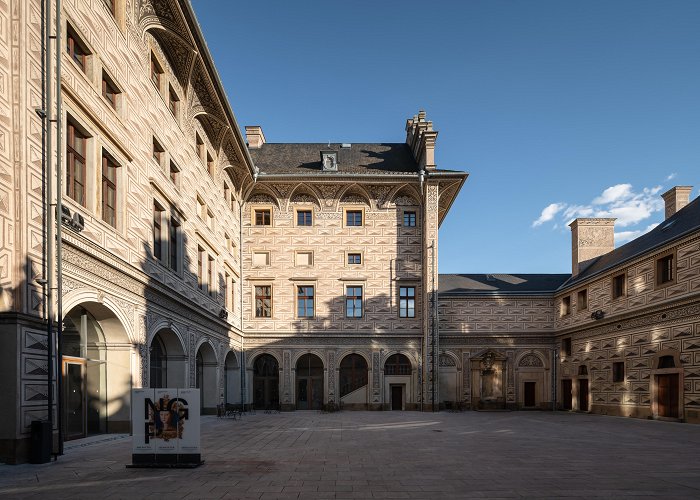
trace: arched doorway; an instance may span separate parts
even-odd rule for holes
[[[386,361],[384,366],[385,386],[388,392],[389,406],[390,410],[403,410],[406,408],[407,396],[410,392],[410,384],[411,380],[412,366],[409,360],[405,355],[396,353],[390,356]]]
[[[227,404],[236,404],[241,403],[240,370],[235,354],[231,351],[229,351],[226,356],[224,366],[224,402]]]
[[[279,409],[279,366],[277,361],[271,354],[262,354],[255,359],[253,367],[253,401],[255,408],[262,409]]]
[[[217,363],[215,352],[210,344],[206,342],[199,347],[196,356],[196,386],[200,391],[200,402],[203,413],[215,413],[218,402]]]
[[[441,406],[447,409],[454,408],[459,400],[459,382],[456,359],[447,354],[440,354],[439,359],[439,397]]]
[[[178,336],[173,331],[165,329],[158,332],[153,338],[149,347],[149,387],[154,388],[183,388],[187,387],[186,381],[187,361],[183,348]]]
[[[321,410],[323,403],[324,370],[322,360],[317,356],[313,354],[305,354],[297,361],[296,368],[296,407],[300,410]]]
[[[358,354],[349,354],[341,360],[339,372],[340,394],[341,401],[345,407],[359,406],[366,407],[368,399],[368,366],[365,358]]]
[[[66,440],[81,438],[93,434],[112,432],[128,432],[130,424],[130,393],[132,384],[130,366],[131,347],[125,330],[115,314],[107,307],[98,303],[84,303],[71,309],[64,317],[62,336],[63,416],[64,435]]]

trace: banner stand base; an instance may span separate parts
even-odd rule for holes
[[[148,454],[139,454],[137,455],[132,455],[132,463],[126,465],[126,468],[197,468],[205,463],[199,454],[175,455],[164,455],[156,456]]]

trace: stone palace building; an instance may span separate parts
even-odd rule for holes
[[[237,403],[286,410],[319,409],[331,404],[347,409],[399,410],[478,409],[561,409],[700,422],[700,200],[690,201],[690,187],[677,187],[666,193],[666,220],[653,231],[614,249],[612,219],[578,219],[572,223],[572,273],[543,275],[438,275],[438,229],[467,178],[467,173],[436,168],[436,132],[422,111],[407,120],[403,142],[374,144],[268,143],[260,126],[239,128],[188,0],[80,0],[62,3],[57,61],[53,19],[44,27],[41,1],[0,1],[0,389],[6,399],[0,410],[0,460],[12,463],[27,460],[31,421],[51,419],[62,440],[130,430],[130,390],[139,387],[200,387],[203,412],[214,412],[218,404]],[[53,238],[54,192],[61,193],[60,238]],[[49,317],[57,319],[49,337]]]

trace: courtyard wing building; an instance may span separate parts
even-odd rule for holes
[[[49,104],[42,103],[42,4],[13,0],[0,6],[0,286],[0,389],[7,400],[0,410],[0,457],[9,463],[28,459],[31,421],[48,419],[51,397],[53,421],[63,440],[130,430],[130,390],[137,387],[200,387],[205,414],[226,403],[284,410],[348,409],[400,410],[553,408],[700,422],[700,201],[690,201],[690,187],[677,187],[666,193],[666,220],[651,232],[615,250],[612,219],[579,219],[572,223],[572,274],[438,275],[438,229],[468,176],[463,172],[438,168],[435,161],[436,130],[422,111],[407,120],[398,143],[268,143],[261,126],[239,128],[188,1],[115,1],[63,3],[60,25],[60,109],[55,91],[58,66],[50,59]],[[53,204],[46,179],[52,165],[61,172],[60,184],[50,175],[51,192],[61,191],[60,244],[53,244],[49,222]],[[60,355],[51,359],[57,383],[49,392],[48,315],[56,316]]]

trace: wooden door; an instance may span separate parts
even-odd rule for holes
[[[579,411],[589,411],[589,390],[588,379],[579,379]]]
[[[573,406],[572,405],[572,379],[562,379],[562,409],[567,410],[572,410]]]
[[[391,410],[403,410],[403,386],[399,385],[391,385]]]
[[[661,417],[678,418],[679,389],[678,384],[679,377],[678,374],[665,374],[657,376],[657,397],[658,415]]]
[[[524,407],[532,407],[536,406],[536,382],[524,382]]]

